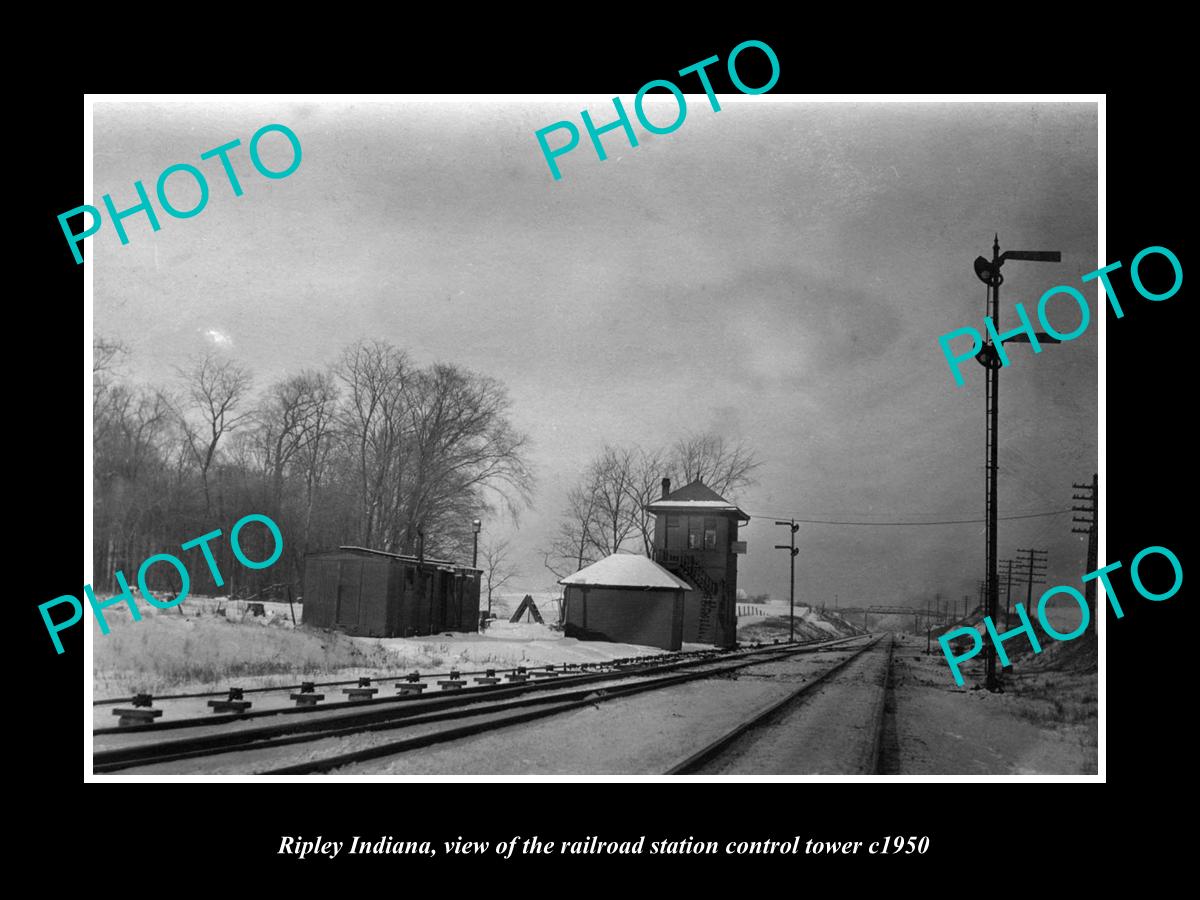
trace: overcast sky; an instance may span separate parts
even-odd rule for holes
[[[213,345],[253,371],[259,387],[306,367],[323,366],[358,338],[387,338],[421,362],[448,360],[498,378],[510,388],[516,424],[531,436],[538,483],[534,506],[519,522],[487,522],[486,532],[513,537],[523,575],[513,588],[538,591],[553,584],[539,553],[581,468],[604,442],[664,445],[687,431],[713,428],[749,443],[763,460],[758,484],[735,498],[752,516],[738,584],[751,593],[787,594],[786,529],[773,526],[775,516],[861,521],[981,519],[984,511],[983,369],[965,363],[966,387],[956,390],[936,339],[963,324],[982,328],[985,289],[971,270],[998,230],[1002,249],[1061,250],[1062,264],[1009,262],[1001,294],[1003,326],[1015,326],[1014,301],[1034,311],[1040,294],[1109,262],[1097,258],[1097,122],[1094,104],[819,104],[731,98],[714,114],[703,96],[690,96],[687,121],[670,136],[640,132],[636,149],[617,131],[604,136],[610,159],[600,163],[587,141],[558,161],[564,177],[554,182],[532,134],[587,107],[598,123],[608,121],[611,101],[564,98],[522,103],[412,103],[96,104],[94,204],[111,192],[118,209],[134,205],[133,180],[152,186],[167,165],[189,161],[210,175],[209,205],[193,219],[162,218],[158,233],[140,215],[126,221],[131,243],[122,248],[108,223],[87,245],[94,266],[95,330],[130,346],[128,372],[144,382],[166,383],[174,363]],[[1096,468],[1096,321],[1080,338],[1037,354],[1019,344],[1002,376],[1001,516],[1068,508],[1074,481],[1089,481]],[[803,526],[798,534],[797,595],[801,601],[854,603],[971,594],[984,569],[983,524],[932,527]],[[1031,545],[1050,550],[1050,583],[1079,583],[1086,552],[1067,515],[1001,523],[1000,556]],[[245,149],[257,128],[276,121],[294,129],[303,147],[303,163],[286,179],[268,181],[253,170]],[[237,137],[243,143],[231,156],[246,193],[235,199],[216,165],[198,154]],[[275,134],[262,143],[267,164],[280,169],[289,159],[285,140]],[[1075,327],[1079,312],[1060,300],[1050,316],[1063,332]],[[186,176],[172,178],[171,198],[190,207]],[[649,115],[669,122],[674,101],[669,106]]]

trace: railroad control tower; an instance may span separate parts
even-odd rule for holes
[[[745,553],[745,543],[738,540],[738,527],[750,521],[750,516],[698,480],[671,492],[669,478],[663,478],[661,497],[644,508],[655,517],[652,560],[695,586],[696,590],[685,594],[683,642],[707,643],[726,648],[736,645],[737,555]]]

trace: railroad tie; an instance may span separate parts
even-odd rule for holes
[[[124,727],[146,724],[153,724],[156,718],[162,715],[163,711],[159,709],[143,708],[117,708],[112,710],[113,714],[119,716],[118,725]]]
[[[359,702],[372,699],[379,689],[359,685],[358,687],[344,688],[343,691],[351,702]]]
[[[214,713],[227,713],[242,714],[252,705],[251,701],[228,699],[224,700],[210,700],[207,705],[212,709]]]
[[[428,686],[427,684],[408,681],[396,683],[396,690],[399,695],[415,695],[419,696]]]
[[[315,707],[320,701],[324,699],[324,695],[309,691],[303,691],[291,694],[290,697],[295,702],[298,707]]]

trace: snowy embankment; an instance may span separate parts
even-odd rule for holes
[[[787,639],[792,630],[789,618],[790,608],[787,601],[773,600],[763,604],[738,603],[738,612],[749,612],[749,615],[738,615],[738,639],[742,642]],[[822,610],[797,604],[795,608],[795,635],[798,640],[813,640],[842,637],[854,633],[855,629],[841,618],[834,610]]]

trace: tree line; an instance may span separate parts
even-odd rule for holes
[[[270,583],[299,583],[305,552],[348,544],[393,552],[462,560],[470,559],[473,520],[506,511],[514,517],[530,503],[534,480],[528,455],[528,437],[513,427],[507,390],[498,380],[449,363],[417,366],[403,350],[383,341],[361,341],[346,348],[332,365],[297,372],[256,389],[251,371],[214,351],[179,366],[167,384],[139,384],[121,373],[129,352],[120,342],[101,338],[95,342],[93,381],[94,586],[116,590],[112,573],[119,568],[131,582],[142,560],[157,552],[175,552],[188,566],[194,592],[217,589],[199,551],[179,552],[179,543],[220,527],[223,536],[212,545],[228,591],[255,592]],[[227,533],[234,522],[247,513],[263,513],[278,523],[285,537],[284,557],[269,569],[254,573],[234,564]],[[268,533],[256,537],[248,527],[240,537],[249,558],[266,558],[272,552]],[[150,573],[168,579],[161,565]]]
[[[685,435],[666,447],[646,449],[635,445],[604,446],[585,469],[570,491],[557,529],[543,552],[544,566],[560,579],[617,551],[652,554],[654,519],[644,507],[661,496],[661,479],[670,478],[674,489],[698,480],[729,500],[738,491],[755,483],[754,473],[762,463],[744,441],[735,441],[715,432]]]

